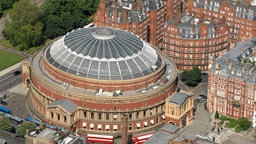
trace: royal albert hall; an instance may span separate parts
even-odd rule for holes
[[[69,130],[79,133],[95,133],[115,135],[121,133],[122,129],[122,117],[124,113],[128,119],[127,125],[128,133],[133,134],[152,130],[163,124],[165,119],[164,112],[165,99],[175,91],[177,84],[177,69],[172,60],[168,58],[157,49],[148,43],[141,40],[138,36],[123,30],[106,27],[91,27],[89,28],[83,28],[71,31],[64,36],[55,40],[43,49],[24,61],[22,65],[23,83],[23,88],[29,88],[27,99],[27,104],[36,117],[43,121],[52,125],[64,127]]]

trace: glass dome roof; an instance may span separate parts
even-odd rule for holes
[[[124,80],[137,78],[145,76],[157,70],[161,66],[163,59],[161,55],[153,48],[148,44],[144,42],[139,38],[131,33],[127,32],[123,30],[106,27],[94,27],[90,28],[85,28],[74,30],[58,40],[50,47],[45,50],[45,55],[47,60],[53,65],[57,68],[63,71],[73,74],[81,76],[95,79],[106,80]]]

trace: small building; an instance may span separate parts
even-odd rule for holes
[[[184,133],[184,129],[181,128],[177,126],[170,124],[166,124],[159,130],[158,130],[156,134],[155,134],[146,141],[145,140],[144,144],[153,144],[157,143],[162,144],[182,144],[186,143],[190,144],[197,139],[197,137],[186,133]]]
[[[171,123],[177,126],[183,126],[191,124],[194,118],[194,111],[193,113],[194,105],[194,97],[192,93],[184,92],[186,91],[180,91],[182,92],[177,92],[170,96],[166,101],[165,118],[166,116],[165,123]]]
[[[47,128],[45,129],[37,135],[38,136],[33,137],[33,144],[38,144],[36,143],[45,144],[54,144],[55,136],[56,138],[57,131]]]

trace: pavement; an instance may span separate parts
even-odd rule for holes
[[[195,135],[199,133],[200,134],[204,134],[211,131],[213,127],[212,123],[211,125],[210,122],[210,113],[205,109],[204,105],[206,104],[206,100],[204,100],[204,101],[199,104],[198,104],[196,109],[197,109],[195,113],[195,117],[193,122],[192,124],[187,126],[187,128],[186,133],[190,134]]]
[[[29,115],[31,115],[30,111],[29,111],[27,106],[26,103],[26,97],[28,90],[26,89],[22,89],[21,83],[7,90],[8,97],[5,99],[4,100],[9,104],[6,107],[10,109],[13,115],[15,115],[19,117],[24,118]]]
[[[14,70],[21,66],[22,62],[20,62],[18,63],[13,65],[1,71],[0,72],[0,77],[4,75],[9,72]]]

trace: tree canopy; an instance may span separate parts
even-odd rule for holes
[[[201,83],[201,70],[197,67],[192,68],[194,69],[187,71],[186,69],[185,71],[181,73],[181,80],[184,81],[187,85],[192,86],[196,86],[200,81]]]
[[[31,47],[38,46],[44,43],[46,37],[52,39],[65,34],[70,31],[77,28],[81,27],[85,25],[93,20],[93,16],[99,4],[99,0],[45,0],[44,4],[40,7],[36,6],[31,0],[10,0],[11,3],[15,2],[12,9],[8,11],[11,20],[7,23],[3,33],[6,39],[15,47],[19,47],[21,50],[28,49]],[[2,2],[10,8],[10,5],[8,0],[1,0],[0,7]]]
[[[24,138],[24,137],[26,134],[26,130],[28,130],[30,132],[36,130],[36,124],[26,121],[24,121],[20,126],[17,131],[17,136],[23,138]]]
[[[46,1],[43,6],[43,13],[41,17],[41,19],[44,25],[44,34],[49,38],[54,38],[61,35],[65,34],[73,29],[75,29],[83,26],[92,21],[92,16],[95,12],[97,9],[97,5],[98,7],[99,0],[46,0]]]
[[[12,123],[10,119],[5,117],[1,117],[3,118],[0,118],[0,129],[10,132],[14,130],[15,129],[13,125],[12,124]]]
[[[0,3],[0,17],[2,17],[4,13],[4,11],[9,9],[12,8],[13,3],[17,1],[18,0],[1,0]]]
[[[42,33],[43,25],[38,19],[38,15],[40,15],[40,9],[31,2],[31,0],[20,0],[14,4],[13,9],[11,9],[9,13],[10,15],[11,20],[10,22],[6,24],[6,28],[4,30],[4,34],[6,39],[10,41],[10,42],[13,46],[17,46],[22,50],[27,49],[31,47],[39,45],[42,43],[43,37]]]

